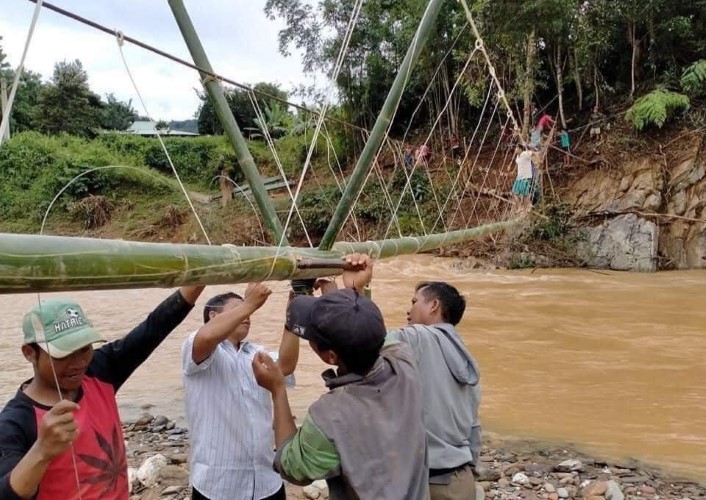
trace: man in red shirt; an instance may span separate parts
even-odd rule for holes
[[[537,123],[537,127],[536,127],[540,132],[544,132],[544,130],[547,126],[551,126],[555,123],[552,117],[546,113],[543,113]]]
[[[35,499],[128,500],[127,462],[120,418],[115,397],[119,388],[191,311],[204,287],[183,287],[165,300],[139,325],[124,337],[94,350],[93,343],[104,342],[78,304],[70,300],[53,299],[45,301],[26,314],[23,322],[24,340],[21,353],[33,365],[34,377],[22,385],[0,414],[0,498],[4,500]]]

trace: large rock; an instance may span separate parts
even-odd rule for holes
[[[628,214],[605,220],[602,224],[588,230],[588,261],[591,266],[616,270],[635,271],[657,271],[659,240],[659,227],[653,222],[632,214]]]
[[[606,482],[606,490],[604,495],[607,500],[624,500],[624,496],[617,482],[613,480]]]
[[[588,230],[595,258],[587,260],[591,265],[616,269],[639,270],[706,268],[706,134],[685,134],[666,148],[663,155],[646,155],[607,169],[586,170],[570,184],[562,195],[562,200],[571,204],[578,215],[604,215],[615,217],[614,222],[607,222]],[[636,226],[619,218],[629,214],[648,219]],[[605,231],[614,234],[605,241]],[[635,240],[632,227],[640,236]],[[620,252],[627,252],[625,258],[620,256]],[[633,236],[633,240],[627,240],[627,236]]]
[[[627,163],[622,169],[604,170],[589,170],[580,178],[574,182],[565,195],[566,200],[573,204],[578,213],[602,212],[617,213],[633,210],[637,210],[653,212],[658,211],[663,202],[662,192],[665,182],[662,165],[650,156]]]
[[[136,475],[140,483],[145,487],[149,488],[156,484],[159,479],[161,469],[167,465],[167,460],[162,454],[157,454],[146,459],[139,468]]]
[[[670,177],[667,187],[667,199],[666,214],[673,216],[665,222],[660,235],[660,250],[664,260],[664,268],[673,269],[706,268],[706,159],[702,153],[702,141],[690,141],[671,162]]]

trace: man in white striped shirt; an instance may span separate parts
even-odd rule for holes
[[[285,490],[281,477],[273,470],[274,450],[271,397],[267,391],[258,386],[252,371],[252,361],[256,353],[265,350],[262,346],[246,341],[250,326],[250,316],[266,302],[272,291],[265,284],[249,284],[243,298],[231,292],[210,298],[204,309],[204,325],[187,339],[183,346],[183,376],[186,395],[186,413],[190,428],[190,481],[194,500],[286,500]],[[292,374],[298,360],[299,350],[299,338],[285,330],[281,342],[278,362],[285,376]]]

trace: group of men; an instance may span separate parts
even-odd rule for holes
[[[183,343],[183,376],[190,433],[190,480],[193,499],[286,499],[284,481],[304,485],[318,479],[327,479],[331,499],[475,499],[474,471],[479,461],[481,438],[478,410],[480,397],[479,368],[455,329],[465,312],[465,300],[456,288],[444,282],[423,282],[416,286],[405,328],[387,330],[380,309],[361,290],[372,280],[373,262],[366,254],[346,255],[342,290],[332,281],[316,282],[322,295],[290,295],[279,351],[270,353],[248,339],[251,315],[265,304],[272,291],[262,283],[250,284],[242,297],[231,292],[210,298],[203,311],[204,324]],[[23,384],[0,414],[0,499],[128,499],[126,455],[115,395],[123,383],[192,310],[204,287],[183,287],[160,304],[144,321],[123,338],[94,349],[102,339],[77,303],[53,299],[43,302],[24,316],[22,353],[34,368],[34,377]],[[331,368],[322,374],[328,392],[311,405],[300,427],[295,426],[287,395],[299,357],[300,339],[307,340],[312,351]]]

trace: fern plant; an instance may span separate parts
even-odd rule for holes
[[[706,92],[706,60],[699,60],[684,70],[680,82],[683,89],[687,92],[694,95],[700,95]]]
[[[653,125],[661,128],[665,123],[669,119],[679,112],[688,109],[690,104],[689,98],[683,94],[659,88],[640,98],[634,103],[625,115],[625,119],[633,124],[636,130],[640,131],[648,127]]]

